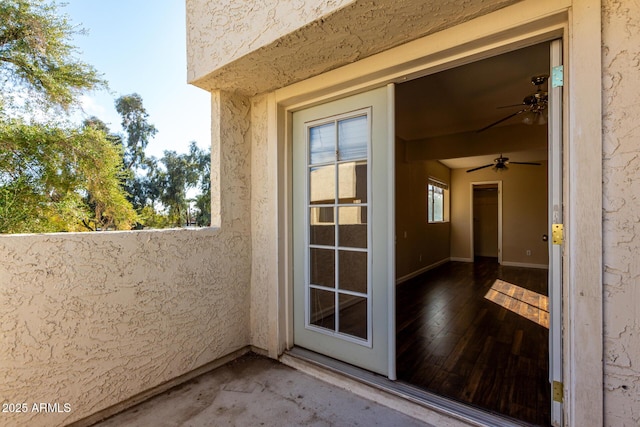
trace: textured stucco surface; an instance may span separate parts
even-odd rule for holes
[[[213,213],[222,227],[197,230],[179,230],[9,236],[0,236],[0,401],[15,403],[49,403],[70,404],[69,413],[0,414],[0,425],[59,426],[83,418],[192,370],[250,344],[249,309],[251,255],[250,226],[250,134],[248,126],[249,103],[243,98],[217,93],[212,96],[214,109],[225,120],[217,122],[212,134]]]
[[[300,7],[301,1],[284,2],[275,0],[259,2],[189,0],[187,4],[188,54],[188,81],[206,89],[222,89],[250,94],[263,93],[356,61],[425,35],[439,31],[517,2],[519,0],[405,0],[383,1],[372,0],[340,1],[308,1],[308,6]],[[290,20],[291,16],[298,20],[298,26]]]
[[[604,297],[605,425],[610,426],[640,425],[640,172],[640,129],[637,118],[640,114],[638,99],[640,88],[640,3],[621,0],[603,0],[603,113],[604,139],[603,144],[604,274]]]
[[[225,64],[231,62],[248,53],[268,45],[283,35],[291,32],[353,1],[354,0],[264,0],[248,1],[226,0],[190,0],[186,2],[187,24],[187,52],[189,57],[198,58],[189,68],[188,80],[194,80]]]
[[[0,396],[4,402],[70,403],[72,412],[59,414],[0,414],[0,425],[56,426],[75,421],[249,344],[265,349],[273,345],[277,267],[276,147],[270,146],[267,95],[250,98],[225,91],[212,92],[212,221],[220,228],[153,232],[18,236],[0,237]],[[415,0],[373,1],[256,2],[189,0],[187,4],[189,78],[200,86],[252,94],[274,89],[368,56],[404,42],[516,2],[516,0],[422,1]],[[640,130],[635,119],[640,112],[637,96],[640,85],[640,4],[621,0],[602,0],[604,152],[603,157],[605,422],[606,426],[640,425],[640,255]]]
[[[278,279],[277,272],[278,263],[277,258],[277,221],[276,190],[277,164],[271,162],[274,152],[273,147],[269,147],[268,128],[268,107],[267,96],[258,96],[252,99],[251,120],[252,149],[251,154],[252,173],[251,178],[252,188],[251,209],[253,213],[252,218],[252,245],[253,251],[252,262],[251,295],[251,344],[262,349],[270,349],[269,339],[277,324],[277,313],[269,312],[270,301],[274,295]]]

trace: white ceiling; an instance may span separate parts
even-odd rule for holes
[[[508,158],[512,162],[536,162],[546,160],[547,156],[546,150],[528,150],[524,151],[500,153],[493,155],[488,155],[468,157],[463,157],[447,159],[442,159],[439,161],[451,169],[455,169],[462,168],[467,169],[489,164],[493,164],[495,159],[501,155]]]
[[[472,139],[478,130],[519,110],[518,104],[522,104],[523,99],[537,90],[536,86],[531,83],[531,76],[549,73],[549,43],[543,43],[518,50],[399,84],[396,89],[396,132],[398,137],[406,141],[414,141],[449,135],[460,134],[467,140]],[[501,153],[495,152],[486,156],[474,157],[459,157],[455,159],[441,160],[450,167],[459,167],[468,168],[490,163]],[[532,150],[520,152],[515,149],[512,140],[507,153],[503,153],[513,161],[534,161],[546,159],[546,150]],[[498,125],[498,127],[521,125],[523,116],[517,116]],[[530,126],[519,126],[524,133]],[[497,108],[508,105],[516,105],[508,108]],[[547,89],[545,84],[542,89]]]

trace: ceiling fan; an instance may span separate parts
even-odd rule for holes
[[[544,114],[548,104],[548,95],[547,91],[542,90],[542,86],[547,82],[549,75],[539,75],[531,77],[531,83],[537,87],[536,92],[528,96],[526,96],[520,104],[509,105],[500,107],[497,108],[523,107],[516,112],[511,114],[480,129],[476,132],[482,132],[507,120],[524,113],[532,113],[533,117],[525,117],[524,123],[529,124],[537,123],[540,124],[545,124],[546,120]]]
[[[494,159],[494,163],[489,164],[467,170],[467,173],[471,172],[490,167],[493,167],[495,171],[500,171],[509,170],[507,165],[511,164],[532,165],[541,165],[541,163],[535,162],[510,162],[508,157],[503,157],[501,153],[498,158]]]

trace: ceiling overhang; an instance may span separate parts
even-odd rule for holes
[[[458,0],[396,0],[374,1],[357,0],[321,18],[204,75],[192,78],[190,83],[207,90],[226,90],[251,95],[271,91],[365,58],[410,41],[445,29],[484,15],[518,2],[518,0],[467,0],[462,7]]]

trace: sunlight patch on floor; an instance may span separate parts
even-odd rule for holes
[[[497,279],[485,296],[485,298],[527,319],[535,322],[548,329],[549,327],[549,312],[548,297],[502,280]]]

